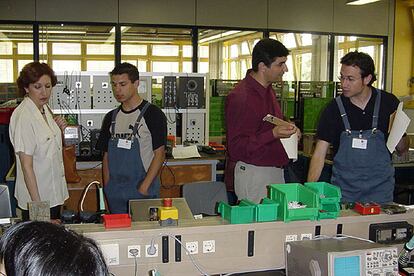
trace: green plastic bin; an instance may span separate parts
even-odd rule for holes
[[[255,206],[242,201],[241,201],[239,205],[235,206],[230,206],[230,205],[226,203],[221,201],[218,206],[218,213],[220,213],[222,218],[226,219],[228,221],[232,224],[239,224],[250,223],[254,222],[255,216]]]
[[[319,219],[336,219],[338,216],[340,212],[340,207],[339,203],[335,203],[337,204],[323,204],[320,209],[319,212]]]
[[[254,214],[254,220],[257,222],[264,222],[273,221],[277,220],[277,211],[279,204],[276,202],[268,198],[263,198],[261,204],[257,204],[249,200],[245,199],[241,200],[239,205],[250,205],[255,207]]]
[[[341,197],[341,191],[339,187],[325,182],[308,182],[304,184],[304,185],[315,192],[317,194],[321,204],[330,204],[337,203],[339,204]]]
[[[319,208],[320,204],[316,193],[301,184],[297,183],[292,183],[288,184],[273,184],[269,185],[269,198],[279,203],[279,207],[277,212],[277,216],[278,220],[282,220],[286,222],[290,221],[299,220],[317,220],[318,218]],[[305,208],[291,209],[288,208],[288,204],[293,201],[300,202],[306,206]]]

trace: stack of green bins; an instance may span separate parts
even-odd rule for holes
[[[303,121],[303,127],[304,133],[311,133],[316,132],[317,127],[319,122],[320,116],[323,111],[328,104],[328,103],[332,101],[332,98],[304,98],[303,101],[304,116]]]
[[[211,97],[210,100],[209,121],[209,136],[211,137],[224,136],[225,134],[225,127],[224,110],[224,106],[226,97],[216,96],[218,97]]]
[[[337,218],[340,212],[340,206],[341,192],[340,188],[334,185],[324,182],[309,182],[304,184],[307,187],[312,190],[316,193],[318,197],[320,202],[319,219],[328,219],[332,218],[333,219]]]
[[[297,220],[317,220],[319,211],[319,200],[314,192],[303,185],[298,183],[290,183],[288,184],[273,184],[269,185],[269,195],[270,199],[279,203],[277,218],[278,220],[282,220],[286,222]],[[304,208],[295,208],[290,209],[288,204],[292,202],[296,202],[301,204],[305,206]]]
[[[245,199],[240,201],[239,205],[235,206],[231,206],[226,203],[222,202],[219,203],[218,212],[221,216],[232,224],[248,223],[255,222],[264,222],[275,221],[277,218],[277,210],[279,204],[272,200],[268,198],[264,198],[261,203],[262,204],[257,204],[249,200]]]

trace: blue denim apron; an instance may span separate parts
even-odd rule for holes
[[[146,172],[141,158],[139,142],[136,136],[139,124],[149,105],[148,101],[141,111],[134,126],[133,131],[127,139],[132,142],[130,149],[118,147],[118,143],[120,139],[114,136],[116,119],[119,108],[115,109],[112,115],[111,130],[112,136],[108,143],[109,182],[104,186],[104,190],[109,207],[109,209],[112,214],[121,213],[128,213],[128,201],[132,199],[153,198],[159,197],[159,191],[160,183],[158,178],[155,179],[148,190],[148,195],[144,195],[138,192],[139,186],[146,176]]]
[[[336,99],[346,131],[341,132],[339,149],[334,158],[331,183],[340,187],[342,194],[342,202],[359,202],[366,203],[371,202],[384,203],[393,201],[393,194],[395,181],[394,176],[394,169],[391,162],[391,157],[387,148],[384,134],[377,129],[379,110],[382,93],[373,88],[373,93],[377,93],[375,103],[371,130],[358,131],[352,130],[340,96],[339,95]],[[367,149],[362,149],[352,147],[354,138],[367,140]]]

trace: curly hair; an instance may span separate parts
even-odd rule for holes
[[[43,75],[47,75],[51,78],[52,88],[57,84],[57,78],[53,70],[49,66],[49,65],[45,63],[36,62],[32,62],[25,65],[21,71],[18,77],[16,82],[18,87],[19,96],[23,97],[26,93],[25,88],[28,88],[30,84],[37,82]]]

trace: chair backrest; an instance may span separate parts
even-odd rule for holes
[[[4,185],[0,185],[0,218],[8,218],[12,217],[11,207],[9,191],[8,186]]]
[[[224,182],[214,181],[206,181],[204,182],[199,182],[187,183],[183,185],[182,190],[183,197],[185,198],[193,214],[194,215],[199,214],[216,215],[217,203],[221,201],[228,202],[226,187]]]

